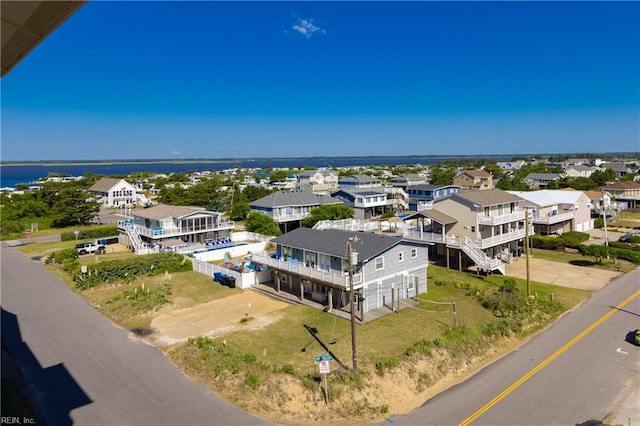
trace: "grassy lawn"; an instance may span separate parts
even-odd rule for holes
[[[599,269],[614,271],[618,271],[626,273],[636,269],[638,265],[624,260],[614,259],[604,259],[601,263],[597,263],[594,258],[586,257],[579,253],[572,253],[559,250],[551,250],[533,249],[533,256],[540,259],[571,264],[579,266],[591,267]]]

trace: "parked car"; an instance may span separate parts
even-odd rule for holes
[[[92,253],[101,254],[105,252],[105,246],[100,244],[96,244],[92,242],[86,242],[84,243],[80,243],[76,244],[76,250],[79,255],[84,255]]]

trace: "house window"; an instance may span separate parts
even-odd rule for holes
[[[378,271],[384,269],[384,257],[380,256],[375,259],[375,270]]]
[[[515,203],[511,202],[513,203],[510,203],[510,213],[515,213]]]
[[[417,249],[415,248],[414,247],[411,251],[411,258],[416,258],[417,256]]]
[[[414,291],[415,285],[415,279],[414,275],[408,275],[406,276],[406,280],[407,290],[410,291]]]
[[[490,207],[484,207],[484,213],[485,217],[490,217]]]
[[[472,225],[471,228],[471,232],[476,232],[476,227]]]
[[[504,214],[503,211],[503,206],[502,204],[498,206],[498,215],[500,215],[500,216]]]
[[[399,256],[398,258],[399,262],[403,262],[404,258],[404,254],[403,252],[399,252]]]

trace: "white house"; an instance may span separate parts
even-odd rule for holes
[[[138,195],[135,187],[123,179],[115,178],[102,178],[96,182],[93,186],[89,188],[89,191],[95,194],[94,196],[97,202],[103,207],[118,207],[136,204],[137,202]]]

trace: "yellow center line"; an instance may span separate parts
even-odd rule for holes
[[[638,290],[623,301],[589,326],[579,334],[519,379],[466,419],[461,422],[458,426],[465,426],[475,420],[488,410],[521,385],[556,358],[594,329],[605,321],[620,309],[640,294],[640,290]]]

